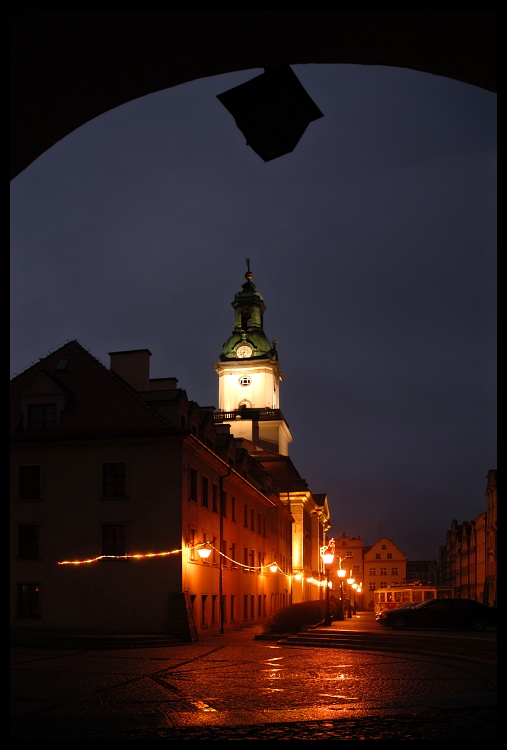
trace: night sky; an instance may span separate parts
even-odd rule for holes
[[[436,559],[452,519],[471,520],[485,510],[486,473],[496,465],[496,95],[467,84],[409,70],[370,66],[306,65],[292,68],[325,116],[311,124],[293,153],[265,164],[250,148],[216,95],[263,72],[256,69],[205,79],[135,100],[86,124],[48,151],[11,182],[11,376],[70,339],[76,339],[108,367],[108,351],[142,348],[151,349],[151,377],[177,377],[191,400],[218,407],[218,378],[212,366],[233,328],[232,300],[244,281],[247,256],[267,309],[264,319],[266,336],[276,338],[284,379],[280,391],[281,408],[294,437],[289,454],[312,491],[330,495],[332,534],[360,535],[367,545],[386,535],[411,559]]]

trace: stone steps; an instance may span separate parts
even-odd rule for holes
[[[468,661],[474,661],[496,665],[497,661],[497,645],[496,640],[492,640],[462,636],[445,636],[407,633],[395,634],[385,633],[324,631],[313,629],[277,640],[277,645],[286,646],[330,648],[339,649],[385,651],[418,655],[433,655],[464,659]]]

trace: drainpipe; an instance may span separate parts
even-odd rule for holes
[[[231,471],[229,467],[227,474],[223,475],[219,477],[219,508],[220,512],[219,523],[219,592],[219,606],[220,628],[220,634],[224,634],[224,618],[223,595],[223,557],[222,553],[223,543],[223,528],[224,506],[224,499],[223,480],[229,476],[230,476]]]

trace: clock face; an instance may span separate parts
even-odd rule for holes
[[[247,358],[251,356],[253,351],[251,347],[247,345],[242,345],[236,350],[236,354],[238,358]]]

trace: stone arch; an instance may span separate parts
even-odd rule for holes
[[[497,91],[497,10],[468,10],[237,10],[144,11],[31,10],[11,11],[11,179],[62,138],[90,120],[129,101],[192,80],[240,70],[258,70],[268,66],[320,63],[383,65],[409,68],[459,80],[492,91]]]

